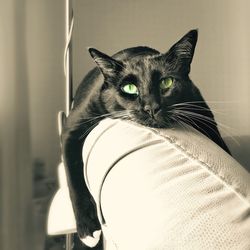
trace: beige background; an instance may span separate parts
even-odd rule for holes
[[[32,183],[32,162],[38,158],[44,162],[46,175],[55,177],[56,169],[60,159],[59,140],[58,142],[56,116],[58,111],[64,109],[64,86],[63,63],[64,33],[64,0],[0,0],[0,67],[1,75],[0,82],[1,86],[0,95],[1,124],[0,137],[1,142],[0,153],[1,221],[0,248],[5,250],[20,249],[42,249],[43,238],[36,244],[31,244],[35,239],[32,233],[37,231],[30,226],[33,219],[31,209]],[[213,102],[209,105],[215,110],[223,113],[216,113],[217,120],[230,127],[227,131],[234,135],[250,135],[250,90],[249,86],[250,74],[250,34],[249,30],[250,20],[249,10],[250,4],[249,0],[211,0],[207,1],[195,0],[85,0],[74,0],[75,17],[74,44],[74,59],[73,63],[75,88],[86,73],[95,65],[88,54],[85,48],[89,46],[95,47],[110,55],[124,48],[140,45],[147,45],[164,52],[183,35],[192,28],[199,28],[199,39],[192,66],[191,77],[200,89],[207,100]]]

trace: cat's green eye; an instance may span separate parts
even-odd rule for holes
[[[161,80],[160,84],[160,88],[163,90],[169,89],[173,84],[173,78],[169,77],[167,78],[165,78]]]
[[[121,88],[123,92],[131,95],[138,95],[139,93],[138,88],[133,83],[129,83],[125,85],[121,87]]]

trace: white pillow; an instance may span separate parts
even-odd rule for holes
[[[199,250],[207,249],[212,250],[217,249],[250,250],[250,175],[241,165],[214,143],[192,128],[185,130],[181,128],[169,129],[154,129],[146,128],[130,122],[108,119],[101,122],[90,134],[87,138],[83,148],[84,172],[86,183],[97,204],[98,214],[106,243],[106,249],[139,250],[195,249]]]

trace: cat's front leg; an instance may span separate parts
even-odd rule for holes
[[[66,170],[69,189],[71,201],[73,206],[77,227],[77,231],[80,238],[84,243],[88,245],[88,244],[85,240],[88,236],[92,236],[95,231],[100,229],[100,224],[97,215],[95,203],[88,189],[84,180],[83,169],[82,154],[82,150],[83,140],[79,140],[79,138],[75,136],[75,133],[70,130],[64,129],[61,137],[62,141],[62,145],[63,157]]]

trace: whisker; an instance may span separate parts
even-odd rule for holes
[[[88,119],[84,119],[84,121],[80,122],[79,126],[80,125],[84,125],[92,122],[105,117],[105,118],[110,116],[110,114],[106,114],[102,115],[99,115],[94,117],[90,117],[90,119],[86,118]]]
[[[178,115],[175,115],[176,119],[175,119],[179,125],[180,124],[185,130],[189,130],[188,124],[190,127],[191,124],[190,123],[185,121],[185,119],[181,119],[183,118]]]
[[[121,115],[121,116],[125,114],[128,115],[129,111],[130,110],[123,110],[121,111],[116,111],[100,115],[94,116],[90,116],[90,117],[85,119],[79,123],[80,126],[83,125],[97,121],[97,122],[102,119],[105,118],[120,118],[116,116],[120,115]]]
[[[184,116],[186,112],[186,116],[189,115],[193,119],[198,121],[203,124],[207,127],[211,129],[214,133],[218,135],[219,139],[221,137],[217,131],[212,128],[209,124],[214,125],[218,124],[218,125],[222,131],[223,132],[228,136],[238,145],[240,145],[238,141],[234,138],[232,133],[229,131],[230,127],[223,124],[219,122],[216,123],[212,118],[199,114],[193,112],[189,112],[181,111],[181,112],[185,113],[183,114]]]
[[[110,118],[119,119],[117,118],[126,119],[124,118],[128,119],[129,117],[130,112],[132,112],[132,110],[123,110],[119,111],[114,111],[109,113],[96,116],[90,117],[90,119],[85,119],[83,123],[82,121],[79,125],[85,125],[92,122],[93,123],[94,121],[94,124],[93,124],[85,130],[83,134],[79,137],[79,141],[80,140],[86,136],[98,123],[102,118]]]
[[[192,119],[186,115],[181,113],[178,113],[179,117],[179,119],[180,119],[184,122],[190,125],[194,124],[192,125],[203,132],[207,137],[209,137],[208,133],[202,128]]]
[[[182,122],[179,116],[177,115],[172,115],[171,118],[172,119],[178,124],[185,130],[187,129],[186,124]]]
[[[204,120],[205,121],[209,122],[214,125],[217,124],[221,127],[223,127],[229,129],[233,129],[233,128],[226,125],[221,122],[217,122],[213,119],[210,117],[197,113],[189,111],[183,110],[177,110],[180,111],[189,115],[192,115],[196,117],[200,117],[199,118]]]
[[[88,135],[91,131],[97,124],[96,122],[95,124],[94,124],[87,129],[79,138],[79,140],[83,139],[84,137]]]
[[[226,115],[225,114],[221,112],[214,109],[207,108],[194,104],[185,104],[181,105],[178,105],[177,107],[174,105],[172,105],[169,107],[174,106],[172,107],[176,110],[183,110],[183,109],[188,111],[189,110],[203,111],[207,111],[222,115]]]
[[[204,101],[190,101],[178,103],[171,105],[174,106],[178,106],[184,104],[197,104],[195,103],[200,104],[232,104],[241,103],[238,101],[211,101],[208,100]]]
[[[200,120],[198,119],[194,119],[197,118],[193,116],[189,117],[187,114],[181,112],[177,112],[178,116],[179,114],[179,119],[181,119],[185,122],[189,124],[191,123],[192,124],[197,128],[201,130],[206,135],[210,138],[210,137],[204,129],[198,125],[195,121],[196,120],[203,124],[207,127],[213,130],[215,134],[219,135],[218,134],[211,126],[210,126],[206,124]],[[174,112],[173,112],[173,113],[177,114]],[[215,125],[214,122],[213,125]]]
[[[193,116],[195,115],[191,115],[194,120],[196,120],[201,123],[206,127],[211,129],[219,138],[221,138],[220,134],[211,126],[209,124],[216,126],[216,123],[211,121],[206,121],[209,123],[205,123],[206,120],[204,118]]]

